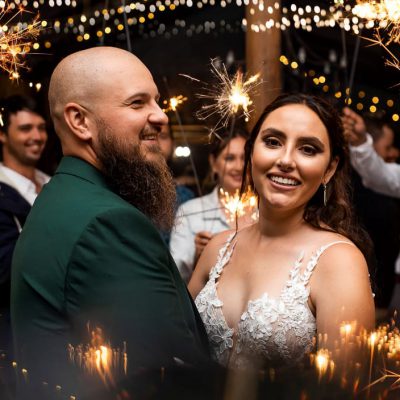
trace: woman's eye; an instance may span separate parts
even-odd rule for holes
[[[302,146],[301,149],[302,152],[307,155],[315,155],[318,151],[315,147],[308,145],[304,145],[306,146]]]
[[[271,137],[266,137],[268,138],[264,138],[264,143],[269,147],[276,147],[280,146],[280,142],[277,138]]]
[[[233,161],[234,160],[234,156],[232,155],[226,155],[225,157],[225,161]]]

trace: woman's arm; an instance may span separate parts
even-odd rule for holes
[[[218,258],[219,250],[225,245],[228,238],[232,233],[232,230],[228,230],[220,233],[214,236],[208,243],[204,250],[203,250],[194,270],[193,274],[188,286],[189,291],[193,298],[196,298],[198,294],[206,284],[209,278],[209,274],[211,270],[215,265]]]
[[[373,296],[370,283],[367,265],[364,257],[357,247],[344,243],[335,245],[329,248],[322,254],[317,267],[311,278],[310,284],[311,290],[310,297],[316,311],[317,329],[318,334],[327,334],[328,339],[327,346],[332,347],[335,340],[340,338],[340,327],[343,322],[356,322],[357,331],[364,328],[369,331],[373,329],[375,320]]]

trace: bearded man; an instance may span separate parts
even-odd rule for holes
[[[126,342],[129,375],[136,374],[144,369],[157,369],[180,364],[196,366],[203,362],[208,351],[205,332],[190,297],[171,257],[158,232],[158,228],[169,229],[173,220],[175,193],[172,179],[158,145],[158,135],[167,118],[158,105],[159,94],[151,74],[138,58],[126,51],[110,47],[100,47],[77,52],[62,60],[52,74],[49,90],[50,111],[56,131],[61,141],[64,156],[54,177],[39,195],[17,244],[14,254],[12,280],[12,318],[20,368],[27,369],[30,381],[47,382],[47,387],[62,386],[64,394],[75,395],[73,373],[68,369],[67,346],[88,343],[91,331],[101,331],[107,346],[122,348]]]

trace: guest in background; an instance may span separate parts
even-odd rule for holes
[[[209,158],[210,170],[215,186],[210,194],[191,200],[179,207],[174,227],[171,234],[170,249],[172,255],[185,282],[189,281],[195,265],[203,250],[214,234],[235,227],[235,220],[230,217],[229,213],[224,207],[222,201],[224,194],[234,195],[241,187],[244,162],[244,147],[248,134],[241,130],[235,130],[231,136],[227,131],[220,139],[214,136],[211,145]],[[246,215],[239,220],[239,227],[252,222],[250,215]]]
[[[343,109],[343,122],[345,134],[349,143],[351,162],[353,167],[361,177],[363,185],[375,192],[400,199],[400,165],[392,162],[386,162],[377,151],[374,146],[374,142],[372,137],[367,131],[366,125],[362,117],[347,107]],[[393,310],[400,310],[400,254],[395,263],[396,282],[389,308]]]
[[[15,245],[33,203],[44,184],[48,182],[50,177],[36,168],[38,162],[46,145],[47,137],[46,122],[42,112],[37,103],[31,98],[18,95],[14,95],[3,100],[1,108],[0,139],[2,160],[0,164],[0,315],[0,353],[3,349],[10,358],[12,352],[10,324],[9,320],[10,310],[10,284],[11,262]]]
[[[171,126],[168,122],[168,125],[163,125],[163,126],[159,135],[158,140],[161,152],[172,172],[172,159],[175,146],[174,145],[174,139]],[[176,196],[176,206],[177,208],[182,204],[189,200],[193,199],[195,197],[193,192],[190,189],[183,185],[175,182]],[[162,231],[161,234],[167,245],[169,245],[171,231]]]
[[[395,281],[395,262],[400,249],[400,203],[398,199],[377,193],[363,186],[361,176],[353,169],[353,174],[352,179],[354,190],[354,201],[355,209],[360,221],[369,234],[374,245],[374,256],[375,271],[374,275],[375,291],[375,303],[378,308],[388,308],[391,299]],[[394,139],[394,132],[389,123],[384,120],[384,118],[374,114],[367,114],[363,116],[366,127],[366,131],[370,134],[373,140],[373,147],[378,155],[387,162],[394,162],[398,156],[398,149],[393,145]]]

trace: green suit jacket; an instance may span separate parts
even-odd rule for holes
[[[64,157],[55,175],[38,196],[16,246],[12,267],[11,311],[15,342],[20,367],[25,368],[39,380],[61,384],[67,379],[72,380],[67,357],[67,346],[89,343],[91,330],[100,326],[106,343],[121,349],[125,341],[128,354],[128,370],[132,372],[141,368],[156,368],[172,366],[178,359],[189,365],[200,365],[208,353],[208,345],[203,325],[169,252],[156,229],[147,217],[115,193],[98,170],[82,160],[72,157]]]

